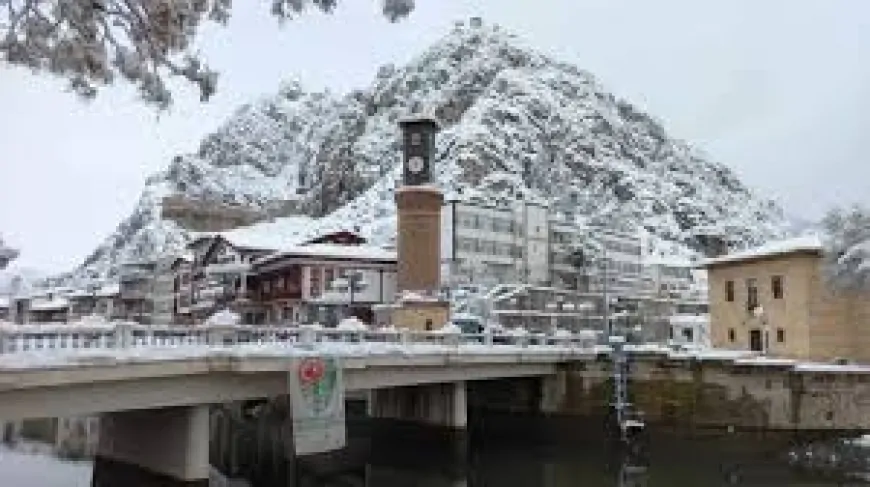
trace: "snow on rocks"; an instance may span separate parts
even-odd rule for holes
[[[416,104],[438,114],[444,127],[435,144],[435,170],[438,184],[447,194],[493,196],[512,194],[531,199],[542,198],[553,207],[567,207],[589,219],[621,218],[668,241],[692,244],[698,229],[726,232],[740,244],[756,244],[781,234],[786,222],[777,206],[753,194],[726,166],[709,161],[686,143],[670,138],[655,119],[605,90],[590,73],[535,52],[495,25],[455,29],[403,67],[381,70],[371,85],[342,96],[305,90],[297,83],[284,83],[277,93],[245,105],[202,142],[197,153],[175,156],[166,170],[150,177],[134,211],[87,260],[80,274],[110,272],[122,260],[183,252],[191,233],[161,216],[162,199],[168,196],[233,205],[264,212],[277,205],[295,208],[299,213],[319,216],[308,226],[312,232],[359,228],[359,233],[378,246],[395,239],[395,189],[401,166],[397,120]]]

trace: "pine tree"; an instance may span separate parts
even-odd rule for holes
[[[827,234],[826,245],[826,267],[827,275],[836,286],[848,289],[870,290],[870,211],[866,208],[856,205],[847,210],[835,209],[828,213],[822,222]]]
[[[112,84],[119,77],[136,85],[144,101],[164,109],[172,103],[172,96],[165,82],[166,76],[176,76],[187,80],[198,88],[201,100],[206,101],[216,92],[218,74],[207,65],[199,54],[191,51],[191,44],[203,23],[210,22],[226,25],[231,13],[232,0],[0,0],[0,61],[29,68],[38,73],[48,73],[67,79],[73,92],[87,99],[96,97],[99,87]],[[339,0],[272,0],[271,13],[281,20],[291,19],[312,7],[328,13],[335,9]],[[414,0],[381,0],[384,17],[396,22],[414,9]]]

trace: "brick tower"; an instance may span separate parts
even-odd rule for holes
[[[418,329],[438,329],[447,321],[448,303],[437,299],[440,288],[441,258],[441,213],[444,196],[434,183],[433,166],[435,139],[439,126],[435,119],[427,116],[415,116],[402,119],[399,123],[402,131],[403,147],[403,172],[402,185],[396,190],[397,216],[397,252],[398,264],[397,287],[400,295],[405,297],[398,303],[393,321],[397,326]]]

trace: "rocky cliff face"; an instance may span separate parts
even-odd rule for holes
[[[590,73],[527,49],[496,26],[459,26],[405,67],[384,66],[370,86],[343,96],[307,92],[296,83],[284,83],[275,95],[242,107],[218,131],[204,139],[198,153],[176,156],[166,170],[150,178],[135,212],[86,261],[81,271],[103,274],[122,260],[178,250],[188,239],[186,231],[160,217],[159,200],[169,194],[258,207],[293,199],[306,214],[320,217],[319,229],[355,226],[377,242],[395,237],[393,190],[400,162],[400,141],[396,120],[412,111],[429,111],[444,122],[436,149],[436,168],[440,182],[449,194],[494,196],[517,195],[547,198],[555,208],[591,221],[605,220],[643,226],[663,239],[691,246],[698,244],[698,234],[724,231],[739,245],[756,244],[786,229],[783,213],[771,202],[757,197],[723,165],[710,161],[683,142],[669,138],[660,123],[604,90]]]

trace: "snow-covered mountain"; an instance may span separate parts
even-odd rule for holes
[[[306,91],[297,83],[284,83],[275,95],[241,107],[223,126],[203,141],[198,152],[175,157],[166,170],[151,176],[132,215],[87,259],[81,271],[103,273],[122,261],[180,249],[189,238],[187,231],[160,217],[160,199],[169,194],[262,207],[276,201],[296,200],[305,213],[320,218],[319,228],[357,227],[377,242],[389,241],[395,235],[394,189],[400,162],[400,141],[396,120],[412,111],[432,112],[444,123],[435,149],[438,178],[448,194],[519,194],[549,199],[554,206],[589,219],[621,220],[642,226],[666,240],[694,246],[698,232],[725,231],[739,244],[750,245],[782,234],[787,224],[780,208],[754,194],[725,166],[712,162],[684,142],[670,138],[658,121],[608,92],[589,73],[526,48],[500,27],[459,25],[405,67],[383,66],[371,86],[343,95]]]

